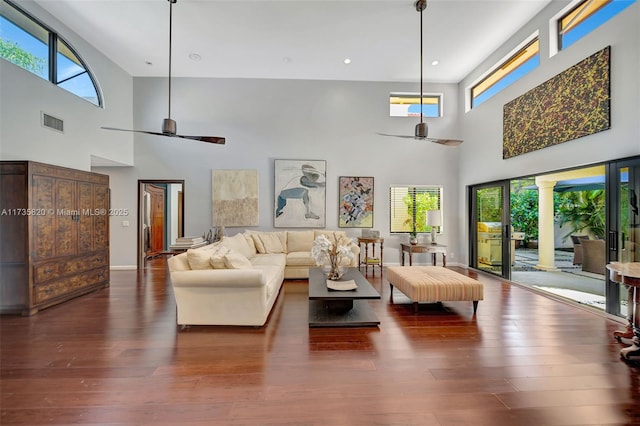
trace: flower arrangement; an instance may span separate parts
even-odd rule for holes
[[[354,255],[349,246],[349,241],[345,241],[345,237],[334,237],[334,242],[331,242],[326,235],[320,235],[314,240],[311,251],[311,255],[315,259],[317,266],[322,266],[328,264],[329,262],[330,268],[328,275],[328,280],[338,280],[344,273],[340,266],[343,259],[353,259]]]

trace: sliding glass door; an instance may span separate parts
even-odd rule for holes
[[[509,260],[511,255],[509,242],[510,238],[509,213],[509,181],[503,181],[496,183],[474,186],[471,190],[470,234],[473,242],[470,246],[470,256],[472,267],[510,279],[510,269]]]
[[[640,159],[636,158],[628,160],[623,160],[611,163],[608,168],[608,180],[609,192],[608,203],[608,256],[610,261],[627,262],[640,262],[640,200]],[[628,294],[627,289],[612,281],[607,278],[606,292],[607,300],[607,312],[617,315],[624,316],[628,315]]]

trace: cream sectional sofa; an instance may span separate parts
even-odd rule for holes
[[[325,234],[333,241],[335,237],[347,239],[343,231],[304,230],[271,232],[248,231],[229,237],[224,237],[222,241],[183,253],[168,259],[170,277],[177,305],[177,324],[182,325],[237,325],[260,326],[264,325],[278,296],[284,279],[302,279],[308,277],[309,268],[317,266],[310,253],[314,239],[321,234]],[[348,240],[354,256],[349,262],[349,266],[357,266],[360,250],[358,245]]]

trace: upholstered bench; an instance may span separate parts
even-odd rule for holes
[[[472,301],[475,314],[479,300],[483,300],[483,284],[476,280],[451,270],[438,266],[396,266],[387,268],[386,277],[390,285],[392,300],[394,285],[414,303],[414,312],[417,312],[419,302],[467,301]]]

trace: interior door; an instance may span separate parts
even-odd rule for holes
[[[147,256],[152,256],[158,253],[165,251],[165,239],[164,235],[165,225],[165,188],[148,184],[150,185],[146,185],[146,191],[149,195],[149,200],[148,204],[149,212],[148,216],[149,221],[148,238]]]
[[[471,190],[470,234],[472,238],[470,261],[472,267],[510,279],[510,264],[511,248],[509,243],[510,239],[509,200],[509,180],[496,183],[474,186]]]

